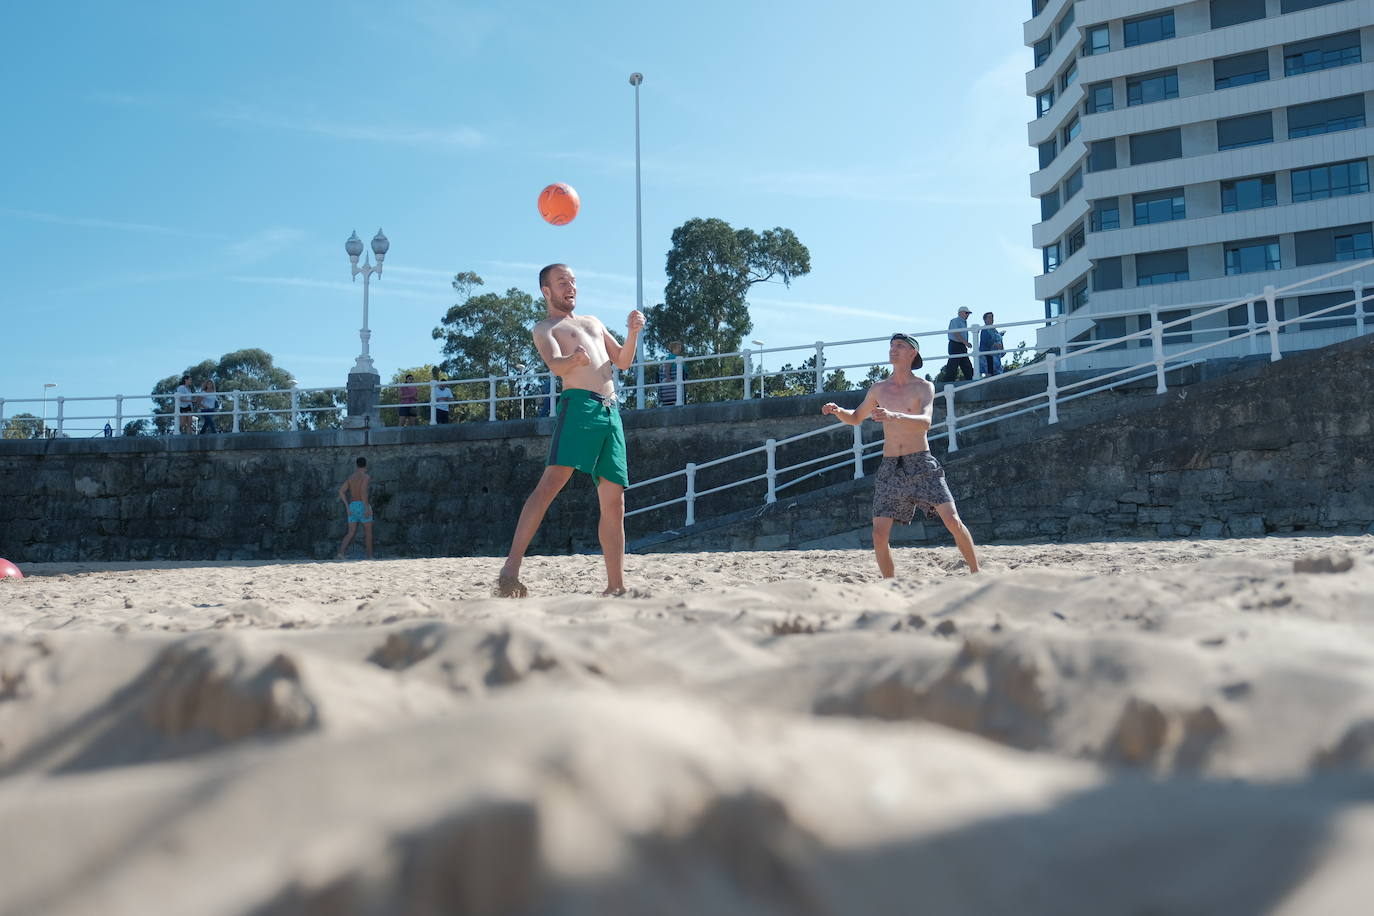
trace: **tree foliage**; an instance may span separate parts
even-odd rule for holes
[[[13,440],[18,439],[35,439],[44,438],[45,425],[42,419],[30,413],[23,412],[6,419],[0,431],[0,438]]]
[[[648,308],[645,342],[660,353],[667,352],[667,343],[682,340],[686,356],[737,351],[753,325],[748,311],[747,296],[753,284],[777,279],[789,287],[792,279],[810,272],[810,253],[791,230],[779,227],[759,233],[747,228],[736,230],[723,220],[693,218],[674,230],[667,258],[668,283],[664,303]]]
[[[277,431],[291,429],[291,419],[288,413],[268,414],[268,410],[290,410],[293,375],[284,368],[275,366],[271,354],[259,348],[248,348],[224,354],[218,361],[208,359],[189,367],[183,372],[160,380],[153,386],[155,425],[159,433],[170,432],[175,426],[173,394],[178,386],[182,375],[190,375],[192,387],[198,391],[207,378],[212,378],[220,396],[221,430],[228,430],[231,422],[228,415],[233,409],[232,392],[265,392],[240,397],[239,431]],[[341,423],[342,393],[325,391],[302,393],[298,396],[296,429],[318,429],[337,428]]]
[[[442,341],[440,369],[453,379],[484,379],[490,376],[514,375],[545,368],[533,342],[530,327],[546,316],[544,300],[512,287],[502,295],[494,293],[473,294],[475,289],[483,285],[481,277],[471,271],[456,274],[452,285],[462,301],[450,308],[432,334],[433,339]]]

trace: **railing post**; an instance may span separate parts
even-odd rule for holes
[[[695,500],[696,496],[695,481],[697,466],[695,462],[687,462],[686,467],[686,525],[691,526],[695,524]]]
[[[430,423],[434,425],[437,421],[437,402],[436,398],[437,384],[432,380],[428,383],[430,398]]]
[[[771,504],[776,501],[776,440],[771,438],[766,441],[767,468],[766,472],[767,484],[766,503]]]
[[[57,396],[57,432],[60,437],[64,430],[64,408],[65,396]]]
[[[1365,320],[1364,285],[1358,282],[1354,285],[1355,303],[1356,336],[1362,336],[1365,332]]]
[[[4,420],[4,411],[5,399],[0,397],[0,424],[3,424]]]
[[[824,378],[824,341],[815,341],[815,393],[820,393],[824,390],[823,386]]]
[[[745,400],[751,399],[752,351],[746,350],[743,355],[744,359],[743,366],[743,396]],[[760,392],[762,397],[763,386],[761,382],[760,387]]]
[[[1281,353],[1278,336],[1279,331],[1276,313],[1276,302],[1275,287],[1267,285],[1264,289],[1264,297],[1267,309],[1267,326],[1270,339],[1271,362],[1281,359]]]
[[[290,428],[293,432],[299,428],[299,390],[296,383],[293,381],[290,391]]]
[[[233,406],[232,417],[232,433],[240,433],[240,420],[241,414],[240,393],[236,390],[230,394]]]
[[[1257,355],[1259,351],[1258,334],[1256,333],[1258,329],[1258,323],[1256,317],[1256,308],[1257,300],[1251,300],[1246,303],[1246,327],[1248,334],[1250,355]]]
[[[122,404],[124,397],[122,394],[116,395],[116,408],[115,425],[122,436],[123,424]],[[0,411],[0,416],[2,416],[3,411]]]
[[[859,479],[864,477],[863,463],[863,448],[862,429],[861,425],[854,425],[852,429],[854,442],[853,446],[854,462],[854,479]]]
[[[675,356],[674,360],[675,368],[675,381],[676,395],[675,404],[680,405],[685,405],[685,360],[680,356]]]
[[[1167,392],[1164,363],[1163,339],[1163,325],[1156,316],[1152,318],[1151,333],[1153,356],[1157,381],[1156,393],[1161,394]]]
[[[1046,355],[1047,377],[1048,424],[1053,425],[1058,423],[1057,397],[1058,391],[1056,372],[1058,356],[1052,351]]]
[[[642,357],[642,344],[636,354],[637,358],[636,385],[637,389],[636,396],[636,408],[643,411],[646,407],[646,398],[645,369]]]
[[[959,446],[957,440],[955,406],[955,384],[951,382],[945,385],[943,392],[946,404],[946,424],[948,435],[948,452],[958,451]]]
[[[488,376],[489,388],[489,421],[496,421],[496,376]]]

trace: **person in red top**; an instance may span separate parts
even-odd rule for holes
[[[400,387],[399,392],[400,407],[399,411],[401,427],[412,426],[416,424],[416,406],[418,399],[418,390],[414,383],[414,378],[413,374],[406,374],[405,379],[406,384]]]

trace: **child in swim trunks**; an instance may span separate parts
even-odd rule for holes
[[[366,551],[368,559],[373,559],[373,551],[372,512],[368,495],[370,478],[366,471],[366,459],[359,456],[356,460],[356,469],[339,488],[338,494],[347,511],[348,530],[336,554],[336,559],[345,559],[345,552],[354,538],[359,524],[363,525]]]

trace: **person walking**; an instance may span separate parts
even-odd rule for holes
[[[435,407],[435,424],[448,424],[450,420],[450,406],[453,400],[452,392],[443,376],[438,375],[434,393]]]
[[[1002,363],[1004,344],[1004,335],[995,326],[995,316],[991,311],[983,313],[982,320],[983,326],[979,333],[979,346],[981,366],[984,376],[992,376],[1003,373]]]
[[[357,457],[355,463],[356,469],[339,488],[338,494],[346,509],[348,528],[335,557],[341,560],[346,558],[346,551],[355,536],[359,524],[363,526],[366,552],[368,560],[373,559],[373,519],[369,496],[370,477],[366,471],[367,463],[365,457]]]
[[[973,365],[967,355],[970,349],[970,341],[967,318],[972,314],[968,307],[960,307],[956,317],[948,323],[948,345],[947,352],[950,357],[946,362],[945,381],[958,381],[963,374],[971,381],[974,377]]]
[[[180,434],[190,434],[192,430],[193,404],[193,391],[189,375],[183,375],[175,392],[175,403],[178,416],[178,430]]]

